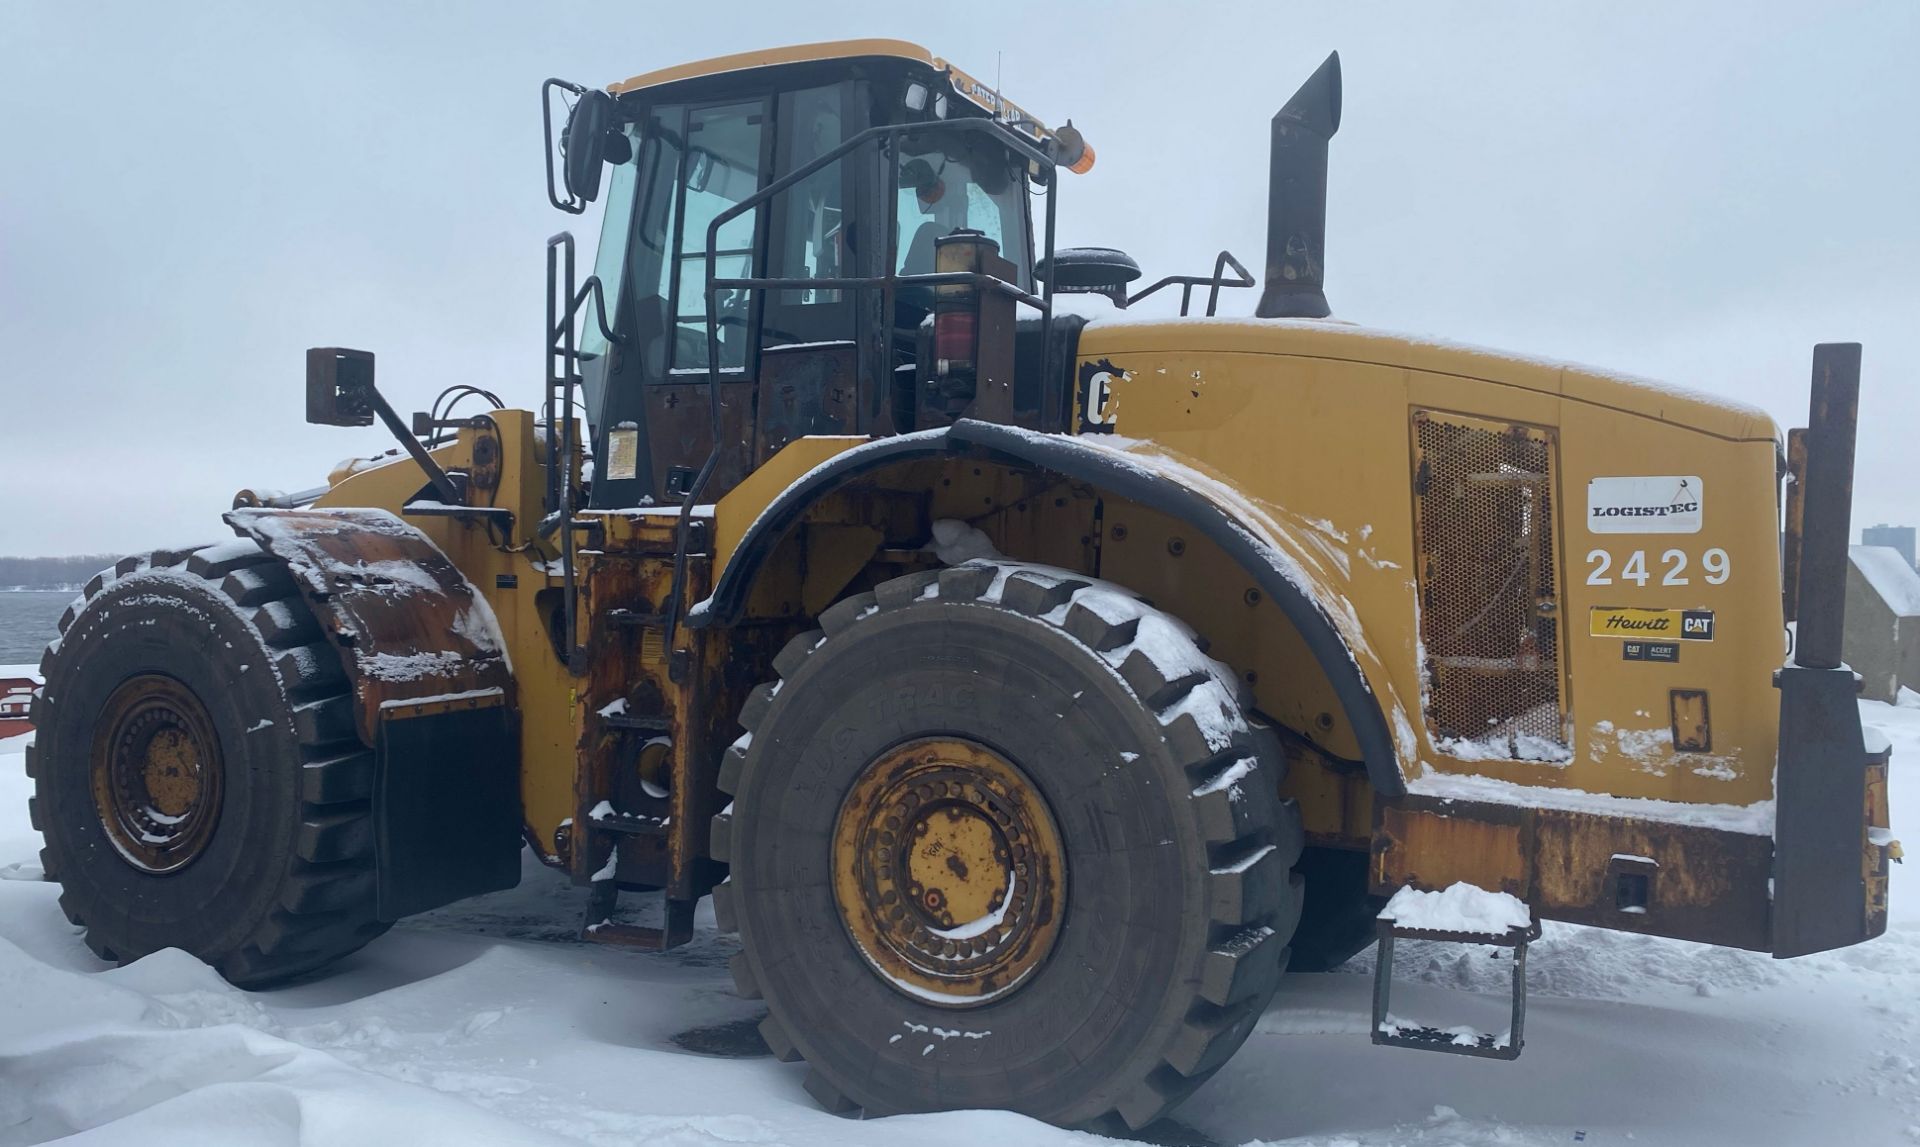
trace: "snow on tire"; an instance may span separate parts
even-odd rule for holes
[[[45,839],[42,860],[47,879],[62,883],[61,907],[99,958],[125,963],[167,946],[188,950],[240,987],[262,986],[315,970],[387,930],[375,913],[372,755],[357,738],[345,672],[283,565],[249,539],[128,558],[92,579],[59,622],[59,635],[42,658],[43,690],[34,707],[37,736],[25,759],[35,786],[29,813]]]
[[[1295,865],[1303,840],[1296,808],[1276,795],[1284,760],[1271,733],[1247,717],[1233,672],[1205,656],[1190,629],[1119,588],[1055,568],[978,560],[897,579],[837,603],[774,659],[779,680],[756,688],[740,714],[747,733],[726,754],[718,783],[735,801],[713,821],[713,852],[732,866],[714,901],[721,926],[742,934],[733,969],[741,993],[768,1001],[762,1035],[779,1058],[808,1061],[807,1089],[829,1110],[870,1114],[981,1107],[1011,1108],[1062,1125],[1142,1128],[1194,1090],[1244,1041],[1275,991],[1302,900]],[[1061,924],[1016,982],[973,994],[939,994],[869,951],[868,915],[935,938],[934,956],[965,961],[986,924],[989,941],[1018,932],[996,914],[956,929],[943,917],[913,922],[895,904],[851,905],[854,871],[897,862],[860,860],[838,828],[865,797],[875,768],[931,736],[971,747],[1033,782],[1057,831],[1064,859]],[[894,857],[885,809],[873,856]]]

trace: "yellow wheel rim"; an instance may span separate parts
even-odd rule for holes
[[[212,719],[199,699],[179,681],[160,674],[145,674],[128,679],[112,693],[97,723],[90,756],[91,789],[100,823],[121,856],[137,869],[156,875],[178,871],[204,852],[219,816],[224,763]]]
[[[857,778],[837,817],[833,838],[834,890],[841,918],[860,952],[877,973],[903,994],[942,1006],[971,1007],[996,999],[1026,981],[1044,961],[1057,938],[1064,912],[1065,859],[1056,825],[1039,791],[1015,765],[983,745],[952,738],[927,738],[901,745],[871,762]]]

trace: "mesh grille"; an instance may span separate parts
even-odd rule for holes
[[[1553,440],[1548,430],[1415,412],[1416,518],[1427,718],[1437,741],[1463,755],[1559,760],[1570,757],[1561,701],[1553,546]]]

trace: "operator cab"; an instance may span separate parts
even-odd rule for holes
[[[1002,342],[1029,342],[1038,363],[1044,305],[1035,288],[1034,264],[1051,243],[1035,233],[1028,203],[1048,191],[1057,135],[925,50],[895,41],[857,41],[729,57],[640,76],[600,93],[582,92],[575,119],[592,99],[605,119],[602,233],[594,266],[612,340],[599,328],[591,302],[580,309],[583,389],[595,463],[590,504],[600,509],[680,501],[714,446],[709,367],[717,369],[720,449],[700,501],[715,500],[795,437],[824,434],[886,434],[915,428],[966,406],[947,386],[930,405],[915,384],[931,371],[932,315],[965,294],[964,283],[900,280],[944,270],[987,271],[1028,300],[1016,322],[1013,298],[975,310],[974,326],[952,328],[977,339],[979,316],[990,311],[1005,321]],[[870,129],[923,125],[927,130],[878,134],[725,219],[707,242],[714,221]],[[1042,398],[1037,377],[1021,398],[1027,424],[1040,425]],[[709,253],[717,289],[707,297]],[[754,280],[764,286],[726,286],[725,280]]]

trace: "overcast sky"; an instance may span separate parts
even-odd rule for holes
[[[384,432],[303,424],[303,350],[317,344],[375,350],[382,387],[404,413],[452,382],[478,382],[523,407],[539,402],[544,238],[566,226],[595,231],[545,203],[537,87],[550,74],[599,85],[679,61],[784,43],[873,35],[914,39],[986,80],[999,64],[1008,96],[1051,123],[1072,117],[1099,151],[1097,168],[1061,191],[1061,243],[1122,246],[1154,277],[1204,270],[1221,246],[1262,267],[1268,118],[1330,49],[1342,51],[1347,100],[1331,163],[1328,293],[1339,317],[1628,370],[1751,401],[1788,426],[1804,422],[1811,344],[1830,339],[1866,344],[1855,524],[1920,522],[1920,5],[1593,4],[1584,16],[1559,6],[1102,3],[357,4],[0,2],[0,555],[125,551],[225,536],[218,518],[238,487],[313,487],[338,458],[388,447]]]

